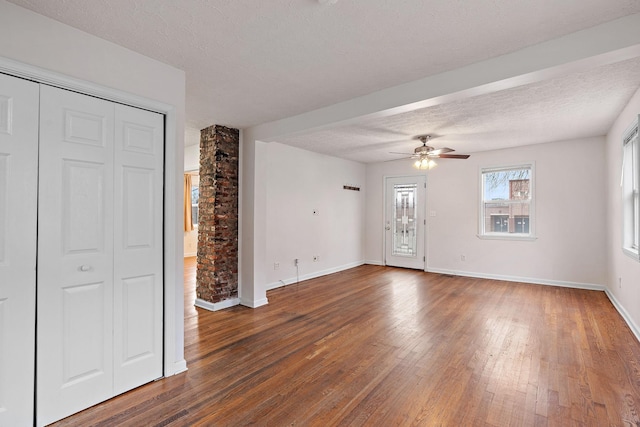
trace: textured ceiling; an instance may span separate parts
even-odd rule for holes
[[[341,0],[334,4],[312,0],[56,0],[10,0],[11,2],[184,70],[187,78],[187,126],[198,129],[215,123],[241,128],[292,116],[400,84],[497,56],[640,11],[640,0],[545,0],[529,1],[495,0],[456,1],[446,0]],[[443,117],[439,125],[445,132],[447,119]],[[463,106],[456,106],[453,112],[465,110]],[[380,123],[367,125],[380,129]]]
[[[435,138],[428,144],[437,147],[447,146],[461,153],[466,153],[586,137],[605,135],[622,109],[640,86],[640,57],[563,76],[562,77],[409,112],[375,119],[362,119],[348,125],[286,137],[278,138],[278,142],[317,152],[367,163],[390,160],[405,157],[388,152],[411,153],[421,142],[412,139],[418,135],[431,134]]]
[[[289,117],[498,56],[635,13],[640,13],[640,0],[540,0],[534,1],[488,0],[461,1],[441,0],[349,0],[329,1],[307,0],[44,0],[8,0],[16,4],[186,71],[187,143],[198,140],[196,130],[214,124],[243,128]],[[419,144],[412,137],[428,133],[437,136],[430,145],[447,146],[463,153],[606,134],[617,114],[640,85],[640,59],[633,59],[549,80],[387,117],[364,118],[345,124],[280,138],[276,141],[314,151],[367,163],[400,158],[389,151],[410,152]]]

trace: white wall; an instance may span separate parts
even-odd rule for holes
[[[359,265],[364,262],[363,244],[364,240],[365,198],[365,164],[322,155],[277,143],[268,143],[267,147],[266,238],[266,276],[268,289],[282,285],[281,280],[288,284],[296,280],[295,258],[300,259],[299,272],[301,280]],[[362,191],[343,190],[343,185],[360,186]],[[313,262],[313,256],[319,256],[319,262]],[[279,268],[274,270],[274,263],[279,263]],[[312,214],[315,209],[319,215]]]
[[[509,149],[475,153],[467,160],[438,160],[438,166],[427,173],[427,212],[436,211],[436,217],[427,216],[427,270],[467,275],[514,279],[534,282],[602,287],[606,279],[605,243],[604,168],[604,138],[592,138],[584,140],[556,142]],[[479,170],[484,167],[518,164],[535,161],[535,206],[537,239],[533,241],[484,240],[478,238],[479,187]],[[367,171],[368,196],[367,211],[370,216],[367,221],[367,261],[382,262],[382,176],[402,173],[398,162],[371,165]],[[406,161],[405,171],[410,168],[410,162]],[[467,259],[461,262],[461,254]]]
[[[199,170],[199,163],[200,149],[199,144],[194,145],[186,146],[184,150],[184,171],[192,171]]]
[[[606,284],[609,293],[640,339],[640,283],[640,263],[625,255],[622,250],[622,195],[620,186],[622,162],[622,134],[640,114],[640,90],[635,94],[619,116],[607,135],[606,150],[606,166],[607,170],[606,181],[607,196],[604,201],[607,207],[607,256],[609,268]],[[619,280],[621,280],[622,286],[620,287]]]
[[[197,227],[194,227],[194,230],[189,232],[184,232],[183,245],[184,243],[184,257],[193,257],[197,255],[197,251],[198,233]]]
[[[170,304],[165,313],[165,320],[174,332],[166,339],[173,351],[166,355],[166,372],[171,373],[184,368],[183,343],[184,339],[183,316],[183,295],[182,200],[185,106],[185,77],[184,72],[119,46],[4,1],[0,0],[0,56],[122,92],[171,106],[175,119],[170,124],[167,137],[165,195],[169,208],[165,209],[165,220],[169,222],[165,228],[165,238],[170,243],[165,249],[165,273],[170,286],[176,289],[174,293],[165,297]]]

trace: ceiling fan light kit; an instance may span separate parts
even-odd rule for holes
[[[418,169],[427,170],[432,168],[438,164],[432,159],[437,158],[468,159],[469,155],[446,154],[456,150],[446,147],[439,148],[437,149],[426,144],[431,139],[431,135],[421,135],[413,139],[419,139],[423,145],[416,148],[410,158],[415,159],[416,160],[413,166]],[[391,153],[394,154],[405,154],[403,153]]]
[[[425,156],[419,159],[414,163],[414,167],[417,169],[424,170],[428,170],[438,165],[437,164],[434,160],[432,160]]]

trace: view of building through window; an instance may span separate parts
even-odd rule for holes
[[[483,204],[481,212],[482,218],[482,234],[493,234],[497,233],[508,234],[523,234],[528,236],[531,232],[530,228],[531,216],[531,180],[532,172],[531,165],[517,168],[501,169],[486,169],[482,171],[482,196]]]

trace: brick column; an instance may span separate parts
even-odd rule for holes
[[[238,298],[238,212],[239,130],[215,125],[201,130],[200,149],[200,166],[198,236],[196,287],[197,299],[213,304],[223,301]],[[211,304],[204,304],[209,308]]]

